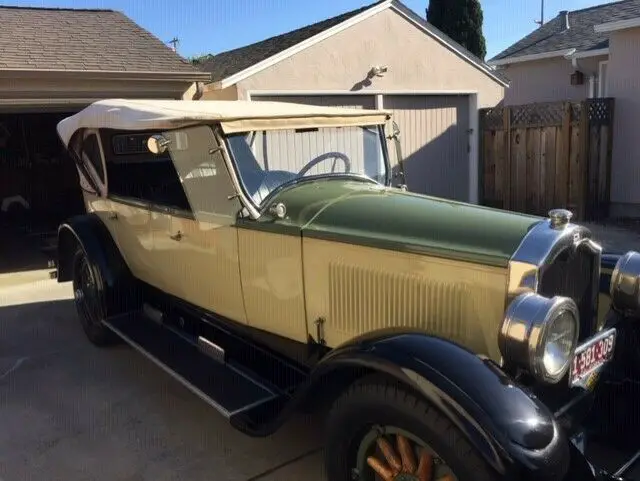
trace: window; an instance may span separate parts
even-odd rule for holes
[[[387,175],[387,167],[380,130],[375,127],[341,127],[298,129],[252,132],[248,134],[237,134],[228,136],[228,144],[240,177],[248,193],[258,205],[262,203],[267,195],[275,189],[287,183],[304,178],[313,178],[350,175],[360,177],[365,176],[383,184]]]
[[[101,153],[98,140],[96,134],[90,133],[84,140],[82,146],[82,157],[84,162],[88,162],[93,168],[99,179],[104,185],[105,179]]]
[[[241,208],[230,176],[212,129],[208,126],[199,126],[162,133],[169,141],[168,150],[190,208],[196,219],[208,221],[222,217],[229,219],[234,219]]]

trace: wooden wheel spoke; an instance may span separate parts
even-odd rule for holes
[[[432,481],[433,463],[433,457],[428,453],[424,450],[422,450],[416,475],[417,474],[419,481]]]
[[[389,467],[373,456],[369,456],[367,459],[367,464],[385,481],[393,481],[395,474]]]
[[[398,433],[397,438],[397,448],[401,458],[402,468],[403,472],[414,474],[417,468],[416,462],[413,450],[410,443],[407,438]]]
[[[455,477],[450,473],[445,474],[437,473],[433,455],[426,449],[419,447],[402,434],[395,434],[395,446],[382,435],[377,438],[375,442],[380,452],[366,457],[366,464],[384,481],[394,481],[410,479],[417,481],[455,481]]]
[[[401,461],[394,451],[394,449],[390,443],[383,437],[379,437],[377,441],[378,446],[382,452],[386,460],[393,471],[394,476],[395,475],[402,471],[402,465]]]

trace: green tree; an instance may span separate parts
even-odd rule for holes
[[[465,47],[471,52],[484,61],[486,54],[486,42],[483,33],[483,12],[480,4],[480,0],[429,0],[427,11],[427,21],[447,35]]]

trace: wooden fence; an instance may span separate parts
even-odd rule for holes
[[[599,220],[608,217],[610,182],[611,157],[613,137],[614,100],[609,98],[574,102],[545,103],[483,109],[480,113],[481,145],[480,173],[481,177],[480,201],[485,205],[538,215],[546,215],[550,209],[563,207],[572,210],[577,220]]]

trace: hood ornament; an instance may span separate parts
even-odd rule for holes
[[[564,209],[554,209],[548,212],[550,224],[553,229],[560,229],[564,228],[568,224],[569,224],[573,215],[571,211]]]

